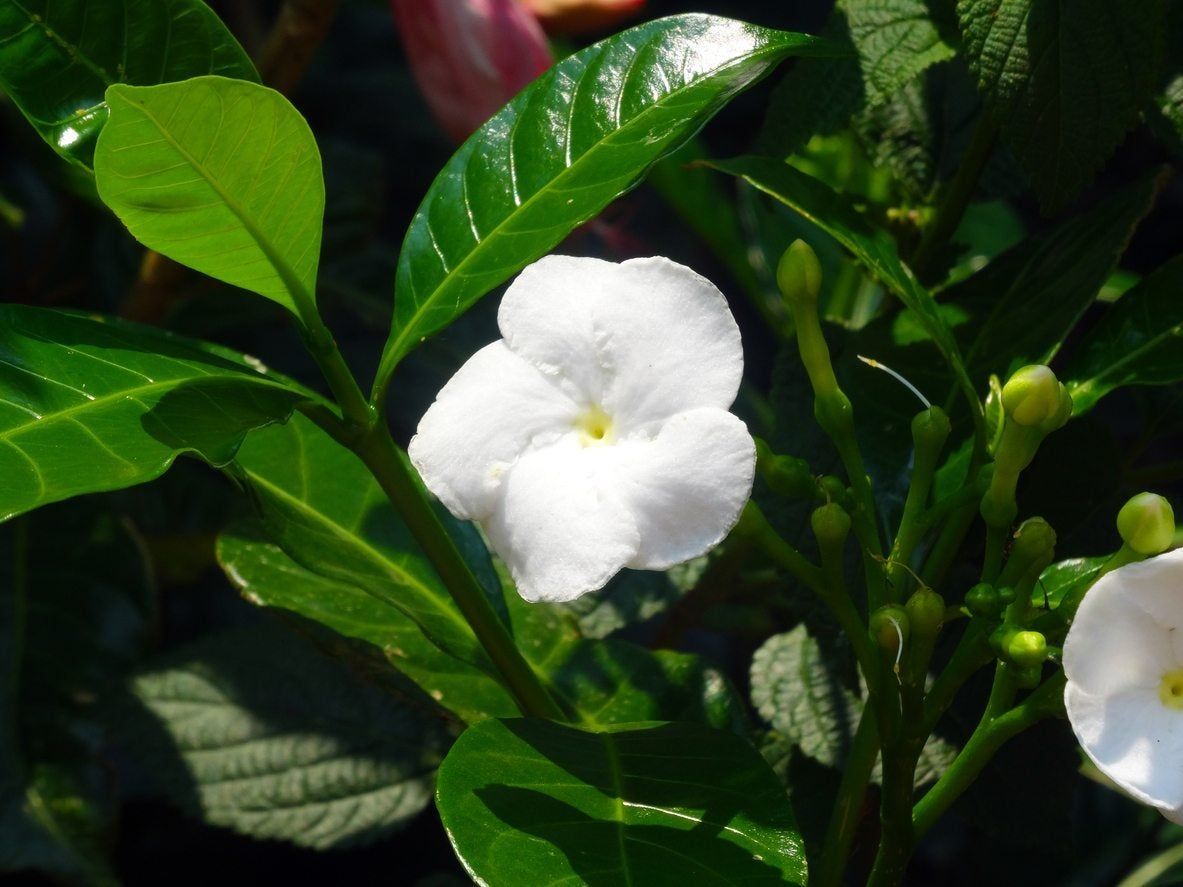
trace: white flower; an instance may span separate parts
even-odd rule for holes
[[[1063,663],[1068,682],[1064,693],[1068,717],[1083,749],[1102,772],[1134,798],[1157,808],[1172,821],[1183,822],[1183,549],[1119,568],[1101,578],[1083,599],[1064,644]]]
[[[507,290],[497,319],[503,338],[476,352],[444,387],[419,424],[408,453],[429,488],[458,518],[479,521],[526,600],[568,601],[601,587],[623,567],[661,570],[706,552],[733,527],[750,493],[755,467],[755,445],[743,422],[727,412],[737,393],[743,364],[739,331],[723,296],[713,284],[686,267],[660,257],[615,263],[587,258],[549,256],[526,268]]]

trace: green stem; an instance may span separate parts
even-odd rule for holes
[[[1065,680],[1062,671],[1048,680],[1016,707],[993,718],[984,717],[954,761],[934,786],[916,805],[913,811],[913,830],[917,839],[923,836],[976,778],[1000,747],[1015,735],[1058,710]]]
[[[1183,862],[1183,842],[1161,851],[1153,856],[1124,878],[1116,887],[1148,887],[1173,868]]]
[[[941,252],[959,225],[976,189],[978,180],[992,152],[998,132],[998,124],[990,110],[986,109],[978,119],[969,145],[954,177],[949,184],[932,222],[925,230],[910,263],[917,276],[923,281],[930,281]]]
[[[981,576],[983,582],[993,583],[997,579],[1002,567],[1002,559],[1007,537],[1007,528],[998,526],[988,526],[987,530],[985,551]]]
[[[754,541],[776,564],[789,572],[803,584],[825,600],[829,597],[826,583],[823,571],[811,562],[781,536],[772,526],[755,503],[750,501],[745,507],[740,523],[737,528]]]
[[[883,791],[881,803],[881,815],[882,833],[874,864],[867,883],[869,887],[895,887],[901,883],[915,843],[912,815],[912,803],[915,769],[918,753],[914,742],[904,742],[893,748],[884,747],[883,764]]]
[[[497,668],[523,713],[528,716],[559,720],[567,719],[537,675],[518,649],[419,484],[413,471],[383,425],[377,425],[355,442],[354,450],[367,466],[386,494],[439,575],[465,619]]]
[[[931,587],[939,587],[952,564],[977,514],[976,503],[971,503],[953,512],[927,557],[921,574],[925,583]]]
[[[837,887],[840,883],[858,827],[861,811],[879,750],[879,744],[875,716],[868,704],[863,711],[847,757],[823,845],[823,850],[818,864],[809,882],[815,887]]]
[[[311,314],[302,314],[304,339],[309,351],[316,361],[342,411],[349,433],[360,437],[374,427],[377,421],[375,412],[362,392],[336,344],[332,334],[314,310]]]
[[[946,666],[935,680],[926,697],[924,713],[924,733],[931,733],[959,690],[970,676],[993,658],[989,644],[990,629],[981,618],[974,618],[966,628]]]

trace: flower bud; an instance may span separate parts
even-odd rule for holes
[[[1006,658],[1020,668],[1028,668],[1041,665],[1047,659],[1047,646],[1045,636],[1038,631],[1022,630],[1010,635],[1006,642],[1003,654]]]
[[[888,605],[879,608],[871,614],[869,621],[869,632],[876,643],[883,652],[894,659],[900,654],[901,642],[906,643],[909,633],[909,618],[904,609],[896,605]]]
[[[756,439],[757,464],[760,475],[771,490],[779,495],[800,498],[812,498],[816,495],[817,485],[807,462],[800,458],[774,453],[762,439]]]
[[[839,549],[844,545],[851,528],[851,519],[842,506],[835,502],[830,502],[819,507],[812,512],[811,519],[812,531],[823,549],[831,546]]]
[[[1012,623],[1002,623],[990,634],[989,641],[991,647],[997,656],[1005,658],[1007,655],[1007,649],[1011,639],[1017,634],[1022,631],[1021,627]]]
[[[1015,530],[1007,566],[1013,561],[1017,569],[1008,569],[1007,574],[1014,582],[1020,579],[1033,568],[1041,569],[1053,560],[1057,536],[1054,530],[1043,517],[1034,517],[1026,520]]]
[[[799,301],[816,302],[820,291],[822,274],[821,267],[815,252],[805,241],[798,239],[791,244],[783,254],[778,264],[776,275],[778,286],[784,298],[790,302]]]
[[[984,618],[997,618],[1001,610],[1002,603],[998,592],[993,586],[986,583],[981,583],[969,589],[965,596],[965,605],[972,615]]]
[[[1056,416],[1062,409],[1061,386],[1052,369],[1042,365],[1030,365],[1017,370],[1004,385],[1002,391],[1002,402],[1005,414],[1019,426],[1037,426]]]
[[[1117,529],[1124,543],[1135,552],[1142,555],[1157,555],[1167,550],[1174,540],[1175,525],[1172,507],[1164,497],[1146,491],[1129,499],[1120,510],[1117,517]]]
[[[920,587],[908,599],[905,606],[911,628],[917,633],[929,636],[935,635],[943,623],[945,615],[945,602],[942,596],[930,588]]]
[[[842,479],[834,475],[825,475],[818,480],[818,484],[827,501],[838,502],[845,502],[847,498],[847,489]]]
[[[1059,402],[1054,412],[1045,420],[1039,424],[1039,430],[1046,434],[1050,433],[1064,426],[1071,417],[1073,409],[1072,399],[1067,389],[1062,383],[1058,383]]]
[[[937,406],[932,406],[914,416],[911,426],[913,439],[917,452],[939,452],[944,445],[951,431],[951,423],[945,411]]]

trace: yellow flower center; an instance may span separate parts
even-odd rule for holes
[[[1159,690],[1160,700],[1164,706],[1174,709],[1183,710],[1183,667],[1164,673]]]
[[[574,423],[580,434],[580,440],[583,446],[592,446],[602,444],[611,443],[614,437],[612,419],[596,404],[581,413]]]

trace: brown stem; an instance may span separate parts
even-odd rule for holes
[[[267,39],[258,62],[258,69],[263,82],[284,94],[289,94],[299,82],[328,32],[341,0],[286,0]]]

